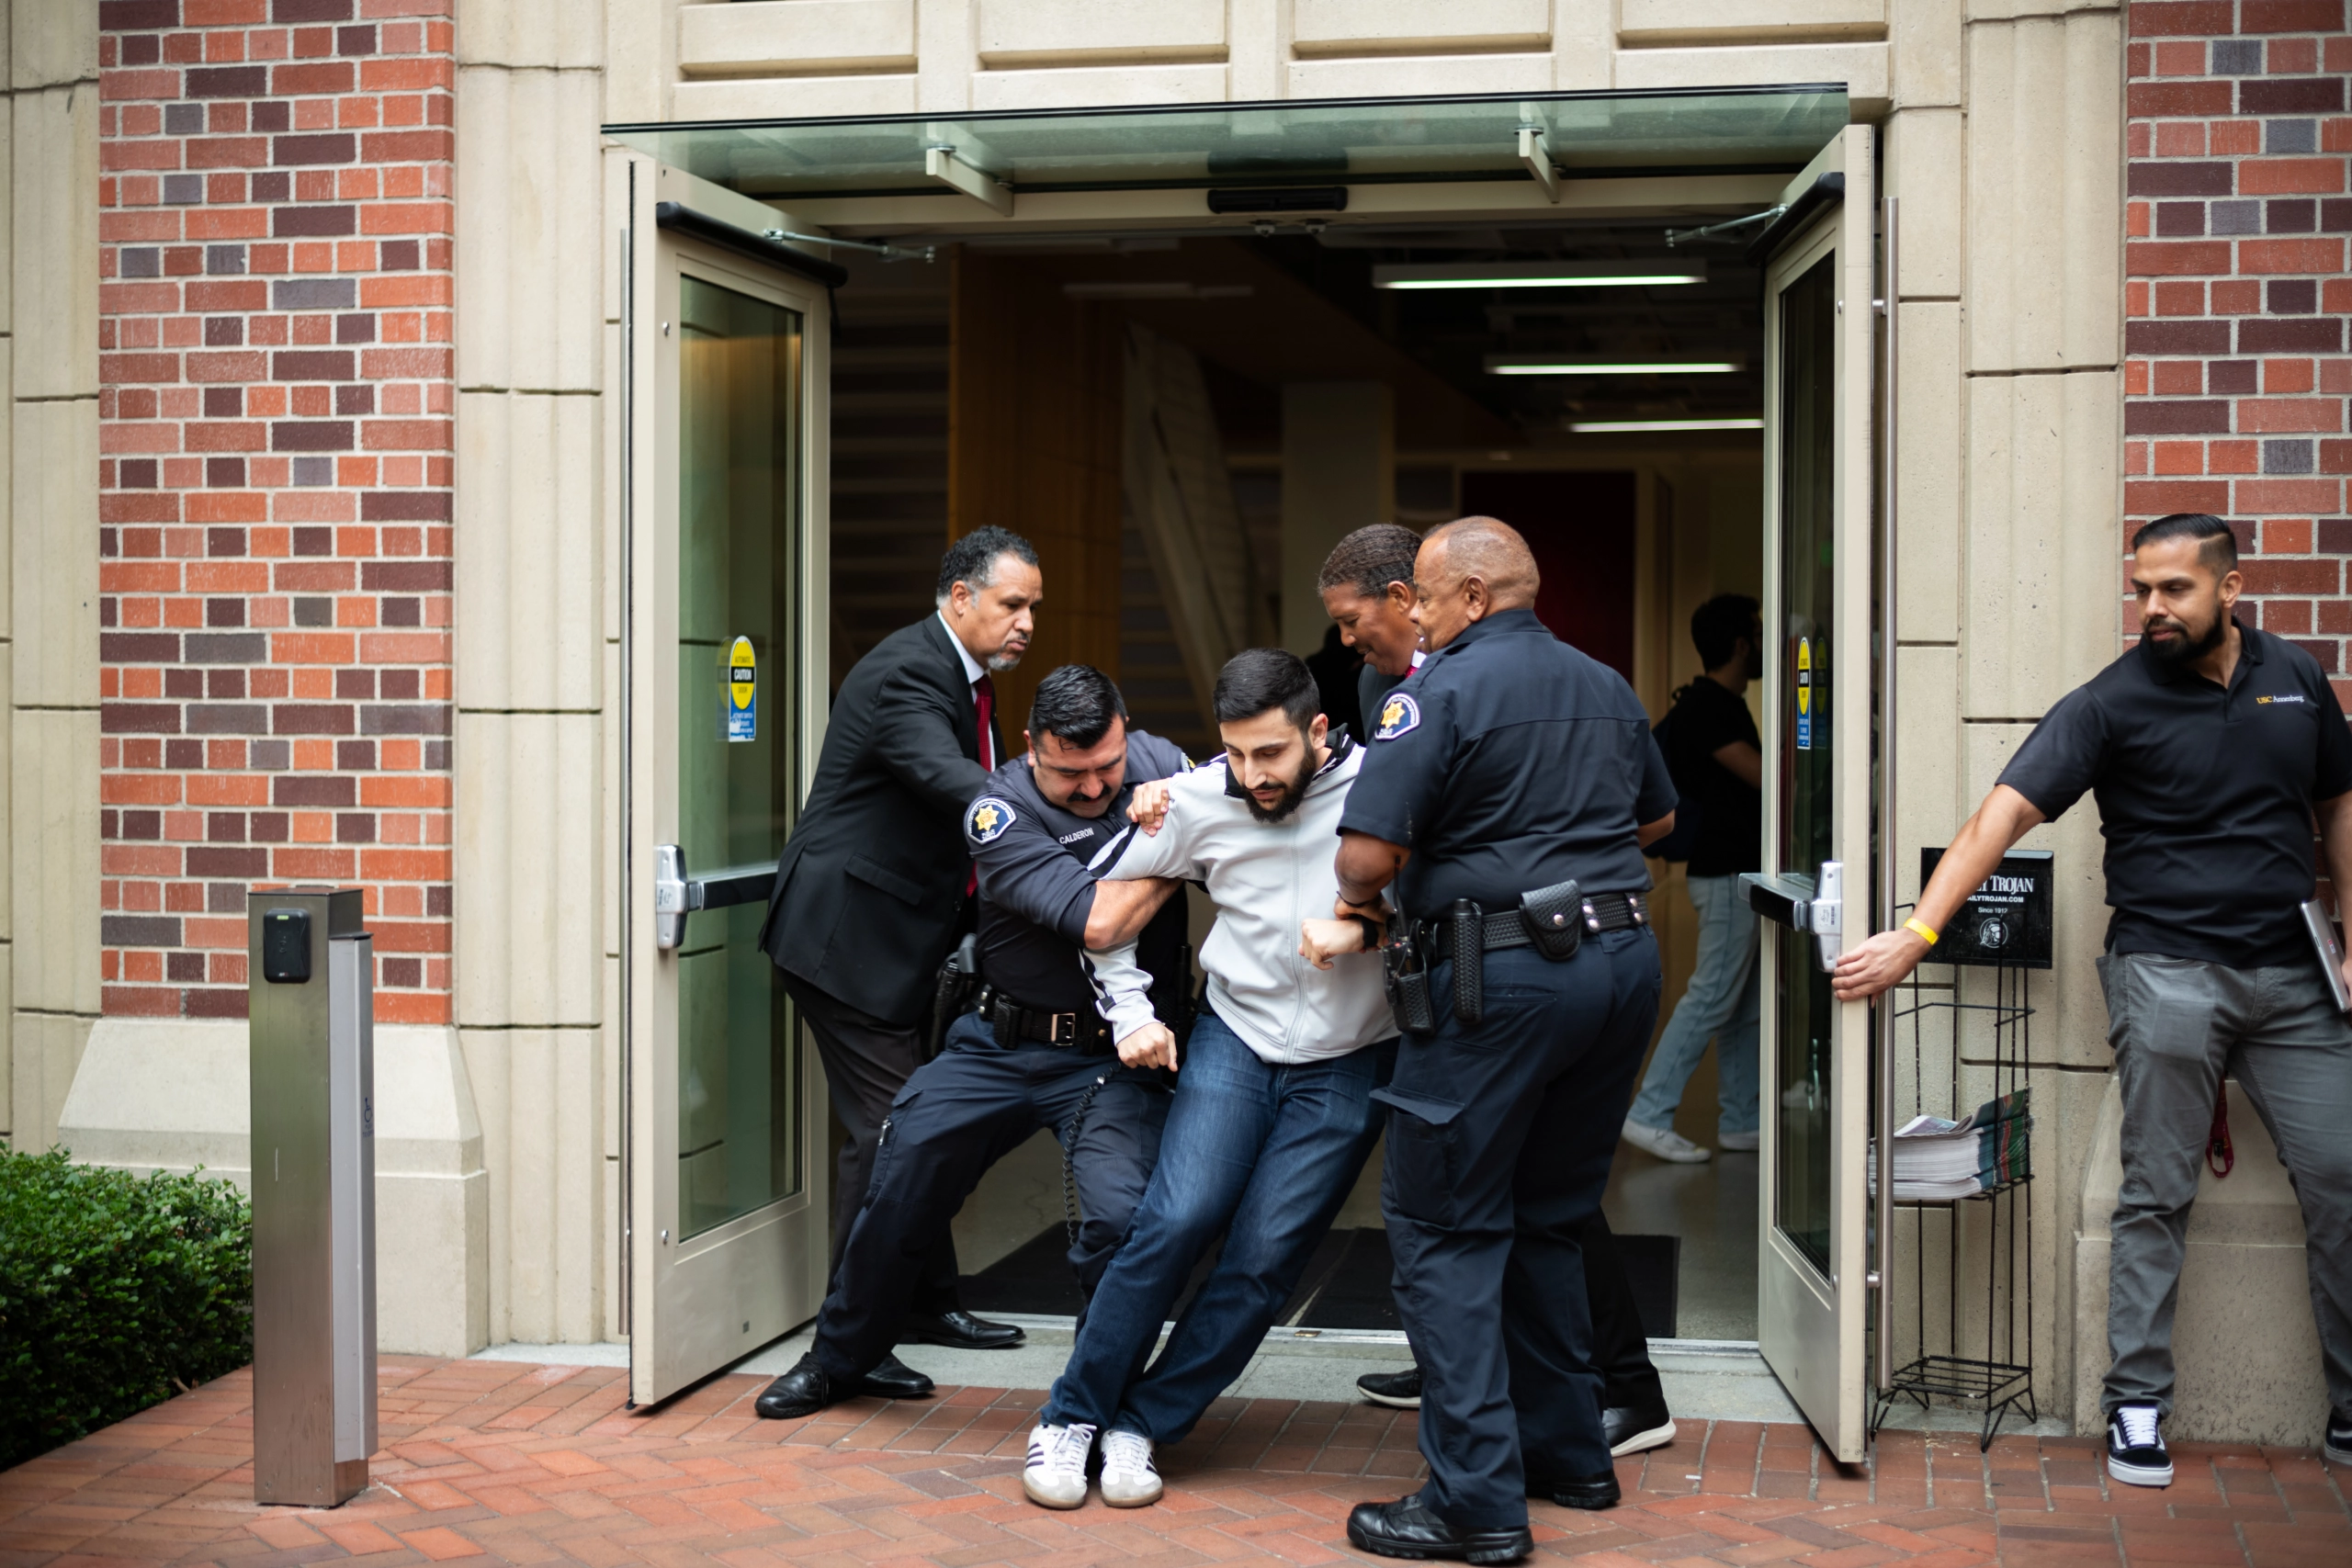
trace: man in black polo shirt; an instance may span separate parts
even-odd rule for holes
[[[2109,1474],[2131,1484],[2167,1485],[2173,1471],[2157,1423],[2170,1411],[2174,1381],[2171,1335],[2188,1220],[2221,1077],[2233,1076],[2255,1101],[2290,1170],[2306,1225],[2308,1268],[2330,1403],[2325,1457],[2352,1465],[2352,1026],[2336,1008],[2299,909],[2314,894],[2313,824],[2336,889],[2352,888],[2352,737],[2324,673],[2305,650],[2233,619],[2242,581],[2228,525],[2208,514],[2173,514],[2144,526],[2134,538],[2132,580],[2144,625],[2141,645],[2060,701],[2035,728],[1945,854],[1904,929],[1874,936],[1839,959],[1832,984],[1841,1001],[1878,995],[1928,957],[1944,924],[2025,832],[2093,792],[2101,818],[2110,919],[2106,955],[2098,960],[2122,1100],[2122,1184],[2111,1224],[2109,1366],[2103,1390]]]

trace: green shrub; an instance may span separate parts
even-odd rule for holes
[[[227,1181],[159,1173],[142,1179],[123,1171],[73,1164],[65,1150],[28,1156],[0,1145],[0,1470],[80,1437],[250,1362],[252,1356],[252,1218],[250,1201]]]

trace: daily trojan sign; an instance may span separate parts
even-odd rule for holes
[[[2052,967],[2054,909],[2052,860],[2051,852],[2016,851],[2006,855],[1995,871],[1946,922],[1932,962],[1986,966],[1999,965],[2046,969]],[[1944,851],[1932,848],[1921,851],[1921,886],[1930,878]]]

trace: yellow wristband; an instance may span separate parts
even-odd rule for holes
[[[1905,920],[1904,929],[1919,936],[1931,947],[1937,944],[1939,940],[1939,933],[1917,918],[1913,918]]]

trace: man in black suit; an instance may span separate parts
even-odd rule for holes
[[[974,868],[961,832],[964,808],[1004,758],[995,721],[992,672],[1012,670],[1027,649],[1043,585],[1035,547],[1003,528],[983,527],[954,542],[942,560],[934,615],[891,635],[854,665],[835,699],[815,779],[797,826],[784,849],[761,942],[816,1037],[834,1110],[848,1134],[836,1171],[832,1241],[834,1269],[869,1184],[877,1134],[899,1089],[919,1064],[919,1032],[939,965],[970,922]],[[983,1322],[960,1310],[953,1241],[944,1236],[930,1253],[905,1323],[904,1338],[967,1348],[1012,1347],[1024,1337],[1018,1326]],[[888,1381],[894,1359],[873,1375]]]

